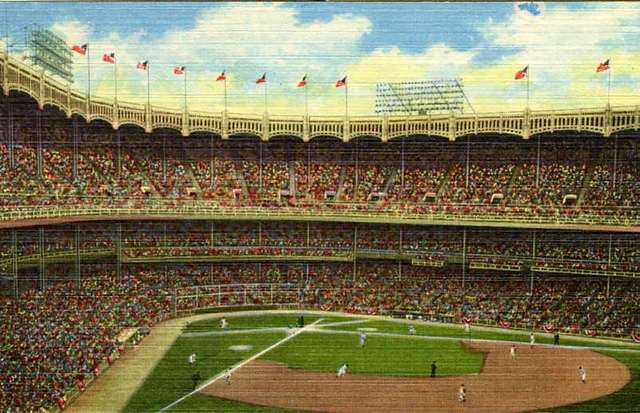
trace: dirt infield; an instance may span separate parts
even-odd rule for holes
[[[207,387],[202,393],[211,396],[260,405],[310,411],[335,412],[370,412],[374,411],[395,412],[458,412],[467,411],[492,413],[529,411],[594,399],[617,391],[630,381],[630,373],[626,366],[611,358],[589,350],[518,346],[516,360],[511,360],[508,343],[464,342],[467,348],[485,353],[485,362],[481,374],[437,378],[419,377],[391,377],[348,374],[339,380],[332,374],[290,369],[284,365],[260,360],[252,362],[235,372],[231,386],[219,381]],[[457,390],[463,382],[467,390],[467,401],[463,404],[457,401]],[[586,385],[579,381],[578,366],[583,366],[587,373]]]

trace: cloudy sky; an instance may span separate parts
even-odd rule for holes
[[[24,45],[24,26],[34,23],[53,30],[71,44],[89,43],[91,58],[91,87],[93,95],[113,96],[114,83],[113,67],[100,61],[103,53],[115,52],[118,62],[118,99],[144,103],[146,99],[146,75],[134,68],[137,61],[150,60],[151,98],[153,105],[181,108],[183,99],[183,78],[172,74],[173,66],[187,66],[189,109],[219,112],[223,107],[223,84],[214,80],[221,71],[226,70],[229,112],[264,112],[264,85],[256,85],[254,80],[267,72],[268,111],[272,114],[304,114],[304,90],[295,85],[307,73],[309,113],[317,115],[344,114],[344,89],[335,87],[336,80],[348,75],[350,114],[373,114],[376,83],[461,78],[467,94],[476,111],[522,110],[526,103],[526,80],[514,81],[514,73],[529,64],[531,109],[604,106],[607,101],[608,72],[595,74],[598,62],[611,59],[611,105],[640,105],[640,3],[375,3],[302,3],[2,3],[4,32],[8,32],[12,52],[18,54]],[[86,57],[74,56],[75,87],[85,90],[87,74]]]

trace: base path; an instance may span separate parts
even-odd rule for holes
[[[259,360],[251,362],[235,373],[231,386],[218,381],[201,392],[207,395],[259,405],[309,411],[338,412],[369,412],[374,411],[397,412],[460,412],[467,411],[493,413],[528,411],[575,403],[600,397],[622,389],[630,380],[630,373],[625,365],[607,356],[588,350],[518,345],[516,359],[512,360],[509,354],[510,344],[478,342],[464,342],[466,348],[485,353],[485,362],[481,374],[435,378],[349,375],[337,380],[334,373],[314,372],[289,368],[281,364]],[[457,400],[458,387],[464,383],[467,390],[467,400],[464,405]],[[587,373],[586,385],[579,381],[578,366],[583,366]]]

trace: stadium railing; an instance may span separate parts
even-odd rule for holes
[[[359,208],[306,208],[284,207],[229,207],[196,201],[178,205],[167,203],[148,203],[144,205],[102,206],[37,206],[3,207],[0,213],[0,222],[10,223],[16,221],[59,218],[86,217],[104,218],[131,217],[162,217],[184,219],[228,218],[263,219],[311,220],[321,218],[329,220],[380,223],[415,223],[426,224],[449,223],[503,224],[570,225],[606,225],[632,227],[640,225],[640,214],[627,214],[637,210],[632,208],[612,210],[608,209],[604,215],[593,212],[583,212],[578,215],[561,214],[558,210],[550,210],[546,213],[531,213],[500,210],[483,212],[453,213],[445,211],[426,211],[417,213],[391,209],[387,210],[379,210]]]

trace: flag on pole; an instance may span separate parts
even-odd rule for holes
[[[609,59],[608,59],[603,62],[599,63],[596,70],[597,73],[605,71],[609,69]]]
[[[226,75],[224,70],[216,79],[216,81],[222,81],[226,80]]]
[[[345,76],[344,78],[336,81],[336,83],[335,87],[340,87],[345,86],[347,81],[347,77]]]
[[[298,82],[297,87],[305,87],[307,83],[306,79],[307,77],[307,75],[305,74],[302,79]]]
[[[87,50],[88,44],[84,44],[80,45],[73,45],[71,48],[71,50],[84,56],[85,55]]]
[[[525,78],[528,74],[528,65],[521,70],[517,71],[514,78],[516,79],[514,80],[519,80]]]
[[[107,53],[103,54],[102,61],[108,63],[113,64],[117,63],[115,61],[115,53],[105,54]]]
[[[184,66],[178,66],[174,67],[173,73],[176,75],[182,75],[185,73],[186,67]]]
[[[256,80],[256,84],[258,84],[265,83],[266,81],[266,71],[260,78]]]
[[[144,61],[142,62],[138,62],[136,66],[136,68],[142,70],[146,71],[148,67],[148,61]]]

